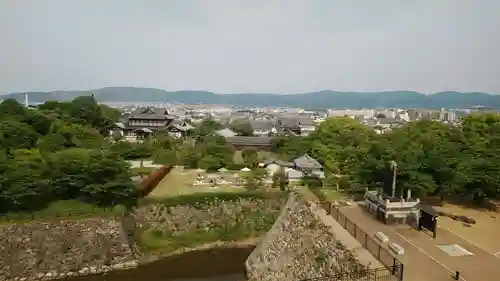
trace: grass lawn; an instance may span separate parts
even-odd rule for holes
[[[296,189],[299,194],[302,195],[305,200],[318,203],[320,200],[318,198],[309,188],[305,187],[299,187]]]
[[[153,167],[138,167],[136,168],[132,168],[130,169],[132,174],[132,176],[137,176],[142,174],[146,176],[154,171],[159,168]]]
[[[76,200],[62,200],[60,201],[56,201],[51,203],[44,209],[31,212],[14,212],[0,215],[0,223],[19,223],[28,222],[32,220],[43,220],[64,219],[78,219],[96,217],[110,217],[114,215],[119,215],[123,209],[122,207],[116,206],[112,208],[105,208],[86,203]]]
[[[324,195],[328,201],[341,201],[346,199],[346,196],[343,194],[339,192],[338,192],[334,189],[320,189],[320,190]]]
[[[198,174],[195,169],[184,169],[184,170],[173,168],[170,172],[148,196],[151,198],[162,198],[196,193],[219,192],[239,192],[244,191],[244,187],[235,187],[228,185],[218,185],[214,187],[204,185],[202,186],[190,186],[195,181]],[[239,173],[239,171],[231,171],[228,173]]]
[[[345,195],[339,192],[338,192],[334,189],[328,189],[322,188],[324,189],[316,189],[324,195],[326,200],[329,201],[341,201],[346,199]],[[304,199],[315,202],[319,202],[320,201],[318,197],[313,191],[306,187],[298,187],[297,191],[304,197]]]
[[[273,157],[273,153],[272,152],[264,151],[258,151],[258,159],[262,159],[263,160],[268,159]],[[241,152],[243,151],[239,150],[237,151],[236,151],[233,158],[235,163],[239,164],[243,164],[244,163]]]

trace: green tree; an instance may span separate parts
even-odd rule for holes
[[[0,103],[0,120],[9,119],[23,119],[26,113],[26,111],[25,107],[15,100],[13,99],[8,99],[1,102]]]
[[[272,187],[274,188],[278,188],[282,191],[286,191],[288,187],[289,181],[287,175],[283,169],[280,169],[272,175]]]
[[[48,180],[48,169],[43,157],[37,150],[16,150],[10,159],[3,158],[0,163],[1,176],[0,177],[0,208],[1,211],[14,211],[33,210],[43,207],[51,198],[53,192]]]
[[[91,127],[77,124],[72,124],[64,127],[57,131],[57,133],[65,137],[66,141],[65,147],[71,147],[88,148],[93,149],[102,148],[105,142],[104,137],[95,129]]]
[[[319,188],[323,186],[323,182],[316,174],[310,173],[311,174],[306,174],[302,177],[301,181],[301,185],[304,186],[311,188]]]
[[[233,122],[230,126],[231,130],[233,130],[239,136],[253,136],[253,128],[250,122],[246,121],[244,122]]]
[[[312,149],[311,155],[323,163],[334,163],[341,174],[348,174],[355,171],[364,160],[367,152],[371,148],[371,143],[377,136],[374,130],[349,117],[337,117],[328,119],[317,127],[316,131],[311,134],[310,138]]]
[[[58,151],[64,149],[66,146],[66,142],[67,142],[66,138],[62,135],[57,133],[50,133],[48,134],[43,136],[38,140],[37,145],[38,149],[43,153],[49,153]]]
[[[311,150],[311,145],[312,145],[310,137],[292,136],[283,136],[272,139],[272,144],[271,151],[276,154],[278,154],[281,158],[285,160],[290,161],[296,158],[305,154],[310,154]]]
[[[258,158],[258,151],[254,148],[244,148],[246,149],[242,150],[241,154],[243,161],[247,166],[254,167],[256,166]]]
[[[221,124],[214,120],[210,118],[209,119],[205,119],[199,124],[195,127],[194,132],[194,136],[199,137],[206,136],[214,132],[223,128],[222,124]]]
[[[263,183],[265,179],[267,176],[267,171],[264,169],[255,168],[257,169],[254,169],[249,172],[245,173],[244,177],[245,179],[245,188],[249,190],[255,190],[264,187]]]
[[[200,168],[212,171],[214,171],[222,167],[221,160],[211,155],[205,155],[204,157],[200,159],[198,165]]]
[[[35,147],[38,139],[39,135],[33,128],[26,124],[18,121],[10,120],[5,121],[0,121],[0,147],[5,148],[8,152],[13,150],[20,149],[30,149]]]
[[[52,124],[52,120],[48,117],[35,109],[32,109],[27,111],[27,112],[22,120],[22,122],[27,124],[31,126],[36,132],[42,135],[44,135],[50,132],[50,129]]]
[[[146,143],[134,143],[123,141],[111,144],[111,150],[127,160],[143,159],[152,156],[152,148]]]
[[[123,159],[114,153],[97,150],[93,150],[77,148],[58,151],[48,156],[48,163],[51,173],[50,177],[52,185],[58,187],[55,193],[60,199],[79,198],[86,201],[105,205],[116,204],[131,204],[137,196],[134,186],[131,181],[128,165]]]

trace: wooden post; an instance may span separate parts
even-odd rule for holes
[[[459,280],[460,278],[460,272],[458,271],[455,272],[455,277],[454,278],[455,280]]]

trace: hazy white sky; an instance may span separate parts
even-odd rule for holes
[[[66,89],[90,89],[108,86],[135,86],[154,87],[169,90],[189,89],[208,90],[222,93],[243,92],[262,92],[293,93],[328,89],[360,91],[399,90],[416,90],[426,92],[449,90],[500,92],[500,0],[338,0],[43,0],[0,0],[0,93],[16,91],[40,91]]]

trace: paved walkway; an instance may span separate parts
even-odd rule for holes
[[[464,279],[468,281],[483,281],[500,280],[500,260],[491,254],[448,231],[446,229],[438,228],[436,240],[425,233],[410,229],[399,229],[396,231],[410,243],[426,252],[429,255],[433,257],[440,262],[444,266],[451,269],[460,271]],[[452,257],[440,249],[437,245],[458,245],[474,255],[464,256]],[[492,275],[497,277],[492,279]]]
[[[325,225],[329,226],[331,230],[335,235],[336,240],[341,242],[346,248],[354,252],[358,257],[361,263],[366,266],[369,265],[370,268],[380,268],[384,266],[367,250],[346,230],[330,215],[320,206],[318,204],[318,208],[315,213],[317,214]]]
[[[438,262],[434,260],[405,240],[396,232],[394,227],[387,226],[377,221],[372,217],[368,215],[358,206],[352,206],[350,207],[344,207],[340,209],[342,213],[346,215],[349,219],[356,224],[369,235],[373,237],[376,232],[380,231],[387,235],[390,242],[395,242],[404,248],[405,254],[398,257],[404,265],[404,281],[449,281],[453,280],[451,277],[452,273]],[[468,281],[475,281],[473,280],[465,280]]]
[[[449,281],[456,270],[461,272],[461,281],[488,281],[497,280],[496,276],[500,276],[500,259],[496,258],[491,254],[444,229],[439,227],[436,240],[427,234],[404,226],[387,226],[377,221],[372,217],[368,215],[358,206],[341,208],[341,210],[347,217],[370,235],[374,235],[377,231],[381,231],[388,236],[390,241],[400,245],[405,249],[405,254],[400,257],[405,266],[404,281],[419,281],[423,280],[442,281]],[[461,246],[475,255],[469,256],[451,257],[438,248],[438,245],[448,245],[455,244]]]

